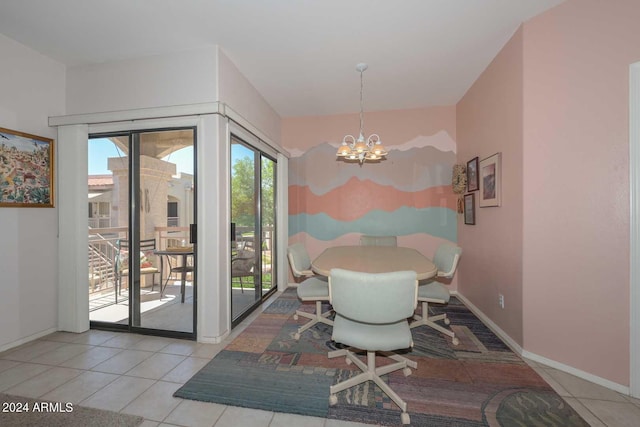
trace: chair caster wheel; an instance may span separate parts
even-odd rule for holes
[[[336,405],[338,400],[336,395],[335,394],[331,394],[329,398],[329,405],[332,406]]]
[[[402,371],[405,377],[407,377],[412,374],[412,370],[408,367],[407,367],[402,370]]]
[[[404,425],[410,424],[410,417],[408,413],[405,412],[401,414],[401,418],[402,424],[406,424]]]
[[[452,339],[452,343],[455,347],[456,346],[459,344],[459,339],[457,337],[453,337]]]
[[[301,333],[295,333],[294,335],[294,339],[297,340],[299,340],[301,335],[299,334]]]
[[[299,316],[298,318],[298,314],[294,314],[293,318],[295,319],[293,320],[298,320]]]
[[[450,322],[449,318],[444,318],[444,323],[445,325],[449,325],[450,323]]]

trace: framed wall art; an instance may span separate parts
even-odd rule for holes
[[[479,162],[479,207],[485,207],[500,206],[501,202],[501,153],[497,153]]]
[[[54,141],[51,139],[3,128],[0,128],[0,207],[53,207]]]
[[[464,195],[464,223],[470,225],[475,225],[475,198],[474,193]]]
[[[476,157],[471,160],[467,162],[466,175],[467,173],[467,191],[470,192],[479,190],[478,169],[478,157]]]

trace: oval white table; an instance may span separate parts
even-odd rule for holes
[[[339,246],[326,249],[312,262],[312,270],[318,274],[329,277],[331,268],[340,268],[348,270],[370,273],[379,273],[410,270],[416,272],[418,280],[428,279],[436,276],[437,268],[434,263],[415,249],[403,247],[379,246]]]

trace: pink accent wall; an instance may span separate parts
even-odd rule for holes
[[[498,152],[502,152],[502,198],[500,207],[479,208],[478,192],[474,192],[476,199],[476,225],[465,225],[460,217],[458,223],[458,240],[464,252],[459,268],[458,290],[520,345],[523,341],[522,268],[523,249],[522,238],[523,223],[522,166],[522,31],[518,30],[456,106],[457,128],[458,162],[466,162],[477,156],[482,160]],[[504,295],[505,308],[501,309],[498,304],[498,294]]]
[[[629,103],[629,65],[640,60],[640,2],[633,0],[601,1],[597,0],[570,0],[534,18],[521,27],[457,105],[457,129],[458,161],[465,161],[476,155],[485,157],[501,150],[503,154],[503,207],[478,209],[476,226],[459,225],[458,238],[464,250],[464,262],[460,264],[458,289],[527,351],[623,386],[629,386],[629,169],[628,107]],[[505,310],[498,309],[497,292],[505,293]]]
[[[359,114],[284,118],[282,122],[282,146],[291,152],[293,156],[289,163],[289,244],[300,242],[304,244],[312,258],[331,246],[359,243],[360,234],[376,234],[390,225],[404,232],[388,233],[398,235],[399,244],[417,249],[431,258],[438,244],[448,239],[456,241],[456,199],[451,189],[451,167],[455,160],[455,139],[456,131],[455,106],[364,113],[364,129],[367,135],[373,132],[378,133],[389,151],[388,159],[379,164],[348,164],[336,160],[335,153],[338,145],[346,134],[358,134]],[[427,221],[415,220],[431,208],[439,209],[437,215],[429,216]],[[455,289],[458,280],[454,278],[450,288]],[[362,219],[373,213],[377,219]],[[367,233],[363,229],[375,230]]]
[[[524,343],[527,350],[623,385],[629,385],[629,245],[629,65],[640,60],[640,2],[633,0],[600,1],[596,0],[569,1],[524,24],[524,210]]]
[[[395,145],[401,142],[408,141],[419,135],[433,135],[443,129],[456,141],[456,119],[454,106],[445,106],[415,109],[388,111],[365,112],[364,119],[364,129],[367,135],[377,132],[386,146]],[[346,134],[353,134],[356,138],[359,130],[359,114],[354,114],[302,117],[290,117],[282,119],[282,136],[283,146],[305,151],[323,142],[331,142],[340,143]]]

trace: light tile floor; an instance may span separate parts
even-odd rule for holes
[[[198,426],[233,427],[238,426],[267,427],[362,427],[366,424],[354,423],[185,400],[172,397],[173,392],[187,381],[249,324],[257,317],[257,312],[247,319],[221,344],[203,344],[187,341],[93,330],[80,334],[58,332],[0,354],[0,392],[35,398],[40,398],[138,415],[145,418],[142,427],[171,426]],[[596,385],[552,368],[528,361],[531,366],[587,421],[593,426],[623,427],[640,425],[640,401]]]

